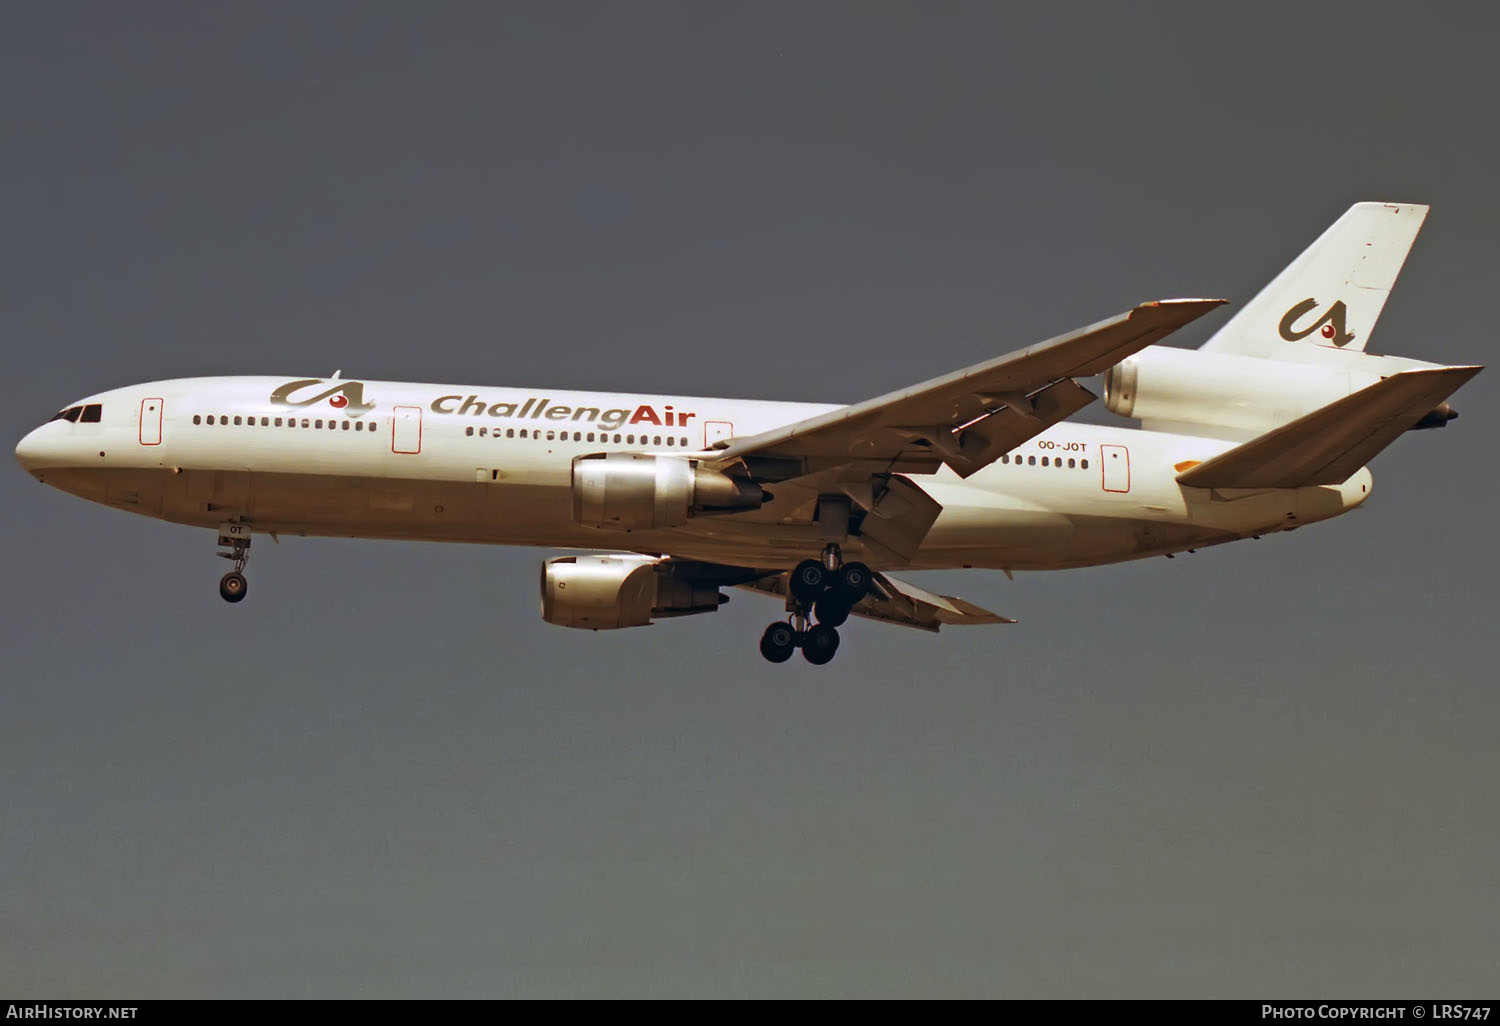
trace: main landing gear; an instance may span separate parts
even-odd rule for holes
[[[801,648],[805,659],[815,665],[824,665],[832,660],[840,644],[837,628],[846,622],[854,605],[869,592],[872,572],[861,562],[842,563],[838,545],[828,544],[821,560],[804,560],[791,571],[788,582],[790,616],[787,622],[777,622],[767,626],[760,643],[761,654],[770,662],[779,663],[787,661],[796,649]],[[810,615],[816,619],[815,625],[809,622]]]
[[[234,569],[222,577],[219,583],[219,591],[221,598],[230,603],[237,603],[243,600],[247,592],[248,582],[243,572],[247,562],[251,539],[249,525],[236,522],[227,522],[219,527],[218,543],[221,551],[217,553],[220,557],[232,560]]]

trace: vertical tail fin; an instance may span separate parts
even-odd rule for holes
[[[1351,350],[1363,350],[1427,213],[1427,205],[1365,202],[1356,203],[1202,346],[1204,350],[1274,359],[1285,355],[1288,344],[1311,344]]]

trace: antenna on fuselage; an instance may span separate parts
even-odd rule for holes
[[[339,380],[341,375],[341,368],[336,370],[332,375],[330,380]]]

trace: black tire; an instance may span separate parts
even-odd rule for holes
[[[219,593],[226,602],[237,603],[243,600],[248,590],[248,583],[244,575],[238,572],[230,572],[223,576],[219,584]]]
[[[820,623],[810,628],[805,635],[802,648],[804,657],[812,665],[824,665],[833,659],[838,649],[840,640],[837,630],[830,626]]]
[[[852,562],[843,565],[835,574],[835,586],[851,605],[866,595],[871,587],[872,574],[868,566],[860,562]]]
[[[820,597],[828,582],[828,574],[822,564],[815,560],[805,560],[797,565],[791,572],[788,586],[794,598],[807,605],[811,605]]]
[[[760,651],[764,658],[773,663],[782,663],[789,659],[797,647],[797,637],[790,625],[784,622],[775,622],[767,627],[760,642]]]
[[[825,595],[816,602],[815,609],[815,615],[818,623],[834,628],[840,627],[846,623],[851,613],[851,604],[841,596],[829,593]]]

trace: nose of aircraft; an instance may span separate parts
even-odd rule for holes
[[[22,438],[15,450],[16,457],[21,466],[28,471],[33,471],[41,468],[49,463],[49,458],[56,455],[56,445],[50,445],[47,436],[52,423],[34,429]]]

